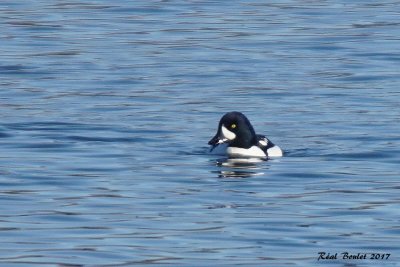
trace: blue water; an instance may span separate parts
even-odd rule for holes
[[[0,266],[123,266],[140,265],[203,266],[399,266],[400,216],[400,170],[399,128],[400,118],[400,10],[397,1],[103,1],[0,1],[0,64]],[[218,121],[224,113],[233,110],[244,112],[252,122],[257,132],[266,135],[285,150],[285,157],[252,164],[233,164],[223,158],[207,154],[207,142],[215,133]],[[345,251],[352,253],[391,253],[388,260],[342,260],[340,254]],[[339,260],[318,261],[318,252],[339,253]]]

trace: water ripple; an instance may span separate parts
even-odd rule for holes
[[[398,266],[395,256],[398,251],[399,157],[399,57],[398,46],[399,26],[396,1],[382,1],[378,3],[354,2],[232,1],[228,4],[216,1],[143,1],[127,2],[83,1],[56,2],[41,0],[20,2],[1,1],[0,15],[5,24],[0,34],[0,177],[1,223],[0,266],[129,266],[133,265],[214,266],[314,266],[319,252],[379,252],[393,254],[388,261],[331,261],[322,264],[350,266]],[[264,134],[285,150],[284,158],[245,162],[208,155],[207,142],[215,132],[220,118],[224,112],[239,110],[249,117],[257,133]]]

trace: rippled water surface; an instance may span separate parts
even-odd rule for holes
[[[0,1],[0,68],[0,266],[119,266],[163,264],[173,266],[399,266],[400,222],[400,170],[399,128],[400,116],[400,9],[397,1],[83,1]],[[215,133],[219,117],[231,110],[241,111],[249,117],[258,133],[266,135],[286,151],[285,157],[268,161],[240,164],[208,154],[207,142]],[[346,251],[350,253],[391,253],[388,260],[343,260],[339,254]],[[337,260],[317,261],[319,252],[339,253]]]

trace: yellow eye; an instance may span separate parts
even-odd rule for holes
[[[232,124],[231,127],[233,129],[237,127],[237,125],[236,124]]]

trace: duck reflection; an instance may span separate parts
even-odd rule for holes
[[[247,178],[265,174],[261,170],[260,164],[266,161],[266,159],[258,158],[222,158],[216,160],[216,165],[221,169],[216,171],[212,171],[213,173],[217,173],[219,178]],[[265,165],[262,165],[263,169],[265,169]]]

